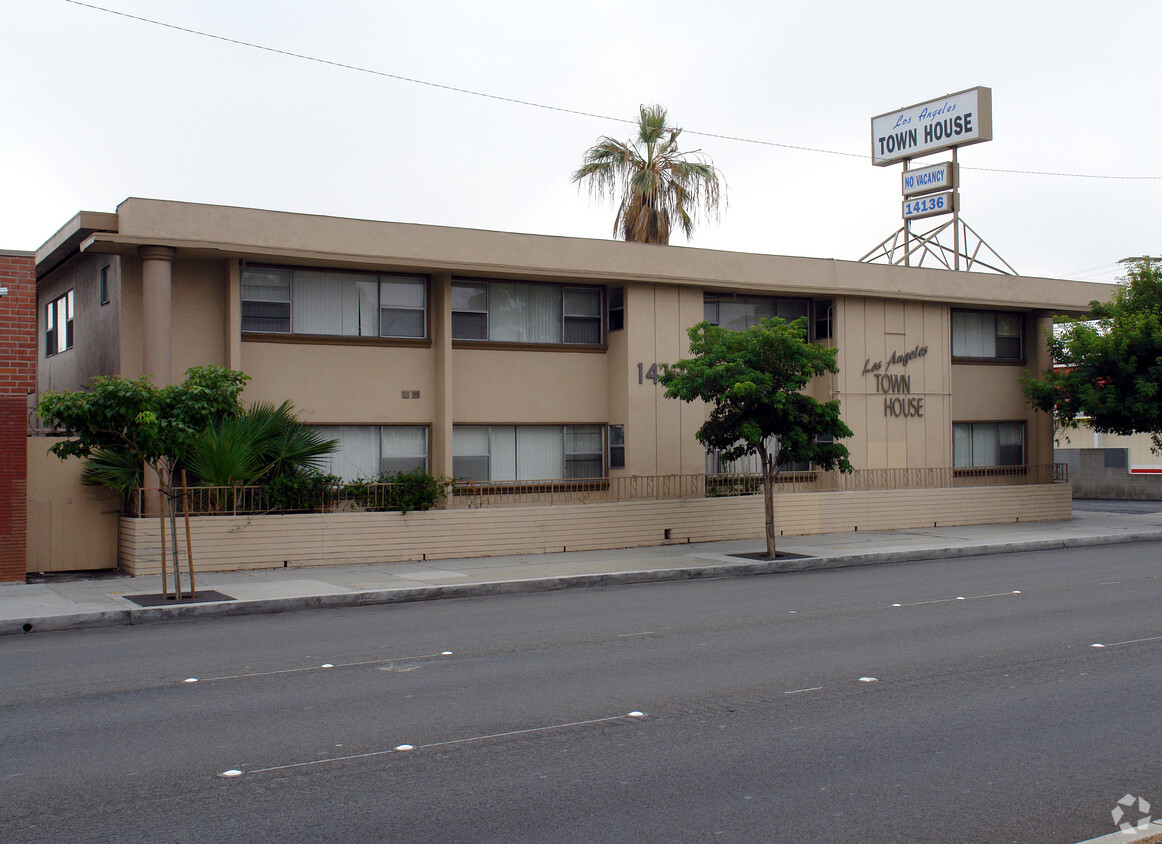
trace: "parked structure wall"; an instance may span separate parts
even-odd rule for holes
[[[116,568],[118,563],[117,531],[121,508],[120,497],[101,487],[83,484],[81,480],[84,464],[78,457],[62,460],[47,450],[61,439],[56,437],[30,436],[20,445],[27,450],[28,483],[27,490],[28,528],[26,569],[30,572],[57,572]]]
[[[1127,448],[1061,448],[1056,451],[1058,460],[1068,465],[1075,497],[1085,499],[1120,500],[1145,500],[1162,501],[1162,473],[1147,472],[1131,473],[1132,450]]]

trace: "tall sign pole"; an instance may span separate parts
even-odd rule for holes
[[[985,244],[963,221],[960,214],[958,151],[960,147],[992,140],[992,101],[990,87],[977,87],[873,117],[871,123],[872,162],[876,167],[902,163],[902,228],[861,259],[871,261],[886,258],[890,263],[911,266],[913,256],[917,256],[916,266],[922,266],[926,256],[946,268],[959,270],[974,269],[974,265],[999,272],[1015,274],[1011,267]],[[914,232],[914,220],[951,215],[951,219],[922,234]],[[915,159],[951,151],[951,161],[915,168]],[[952,229],[952,249],[940,243],[940,236],[950,225]],[[967,251],[971,233],[978,242],[971,254]]]

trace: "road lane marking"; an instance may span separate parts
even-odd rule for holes
[[[414,745],[402,744],[390,749],[369,752],[254,769],[247,771],[231,769],[214,775],[220,778],[231,778],[249,774],[264,773],[379,756],[387,755],[393,753],[427,749],[481,741],[512,736],[572,728],[632,718],[644,718],[644,713],[636,710],[626,714],[510,731],[493,734]]]
[[[786,695],[796,694],[815,691],[821,690],[825,687],[811,687],[807,688],[803,688],[782,692]]]
[[[951,598],[937,599],[923,601],[896,603],[891,604],[891,608],[936,604],[996,597],[1004,597],[1023,594],[1020,590],[1011,590],[1011,591],[999,593],[992,593],[970,596],[959,596]]]
[[[655,634],[655,631],[644,631],[640,632],[618,634],[618,638],[633,637],[638,636],[651,635]]]
[[[194,683],[200,680],[206,682],[210,681],[239,679],[323,670],[346,667],[354,667],[381,664],[404,661],[435,658],[435,657],[452,655],[452,651],[445,651],[438,654],[428,654],[387,658],[334,664],[326,663],[315,666],[261,672],[257,672],[201,678],[188,678],[180,682],[187,683]]]
[[[1162,640],[1162,636],[1154,636],[1118,642],[1102,644],[1100,643],[1096,643],[1090,646],[1096,648],[1100,647],[1102,648],[1137,643]]]

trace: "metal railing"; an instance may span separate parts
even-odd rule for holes
[[[672,500],[761,494],[763,482],[759,474],[671,474],[566,480],[508,481],[483,483],[455,482],[449,485],[439,506],[454,508],[602,503],[637,500]],[[816,492],[883,490],[1045,484],[1068,482],[1067,463],[1025,466],[864,469],[846,473],[817,471],[781,472],[775,480],[777,494]],[[380,511],[400,509],[395,484],[360,483],[327,485],[309,497],[295,499],[277,495],[266,488],[251,486],[177,488],[175,492],[186,499],[190,515],[237,515],[275,513]],[[153,510],[158,494],[156,489],[137,489],[126,505],[127,515],[140,516]]]
[[[243,515],[247,514],[402,510],[400,498],[403,490],[398,484],[358,482],[349,484],[328,484],[311,491],[276,491],[260,486],[203,486],[175,487],[176,505],[180,510],[183,497],[191,515]],[[127,515],[140,516],[153,509],[158,499],[158,488],[136,489],[125,507]]]

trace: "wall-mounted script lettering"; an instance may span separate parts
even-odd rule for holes
[[[894,364],[906,369],[909,362],[927,354],[929,347],[917,345],[912,350],[904,352],[893,351],[886,363],[881,360],[873,363],[868,357],[865,362],[862,375],[873,375],[876,393],[885,394],[884,405],[884,415],[892,417],[917,418],[924,416],[924,398],[920,396],[911,396],[911,375],[904,373],[889,373],[888,371]]]

